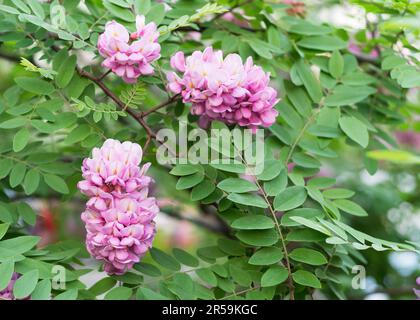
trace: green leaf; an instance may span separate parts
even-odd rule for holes
[[[54,86],[50,83],[44,80],[42,80],[37,78],[23,77],[18,77],[14,79],[18,86],[27,91],[35,94],[42,95],[47,95],[51,94],[54,90]]]
[[[0,224],[0,241],[6,233],[9,228],[10,224],[8,223],[4,223]]]
[[[60,66],[58,70],[58,72],[55,78],[58,87],[60,88],[64,88],[69,84],[72,79],[75,72],[77,57],[73,55],[67,58]]]
[[[342,40],[339,38],[331,36],[314,36],[312,37],[306,37],[301,40],[297,42],[298,46],[314,50],[327,51],[331,51],[335,50],[344,49],[347,47],[347,42]]]
[[[5,259],[0,265],[0,292],[8,286],[13,274],[14,270],[14,260],[12,259]]]
[[[140,272],[146,275],[154,277],[158,277],[162,274],[159,268],[151,264],[143,262],[141,262],[134,265],[134,268]]]
[[[26,167],[24,163],[20,163],[20,162],[13,167],[10,173],[9,180],[10,185],[13,189],[14,188],[20,184],[23,180],[26,172]]]
[[[287,174],[286,170],[282,170],[278,176],[272,180],[270,181],[266,181],[264,184],[264,189],[267,195],[270,196],[275,196],[277,195],[286,188],[287,184]]]
[[[356,216],[367,216],[368,214],[362,207],[352,201],[345,199],[334,200],[333,202],[337,207],[343,211]]]
[[[12,14],[16,14],[17,15],[21,13],[16,9],[14,7],[3,5],[0,4],[0,11],[1,11]]]
[[[332,76],[337,79],[343,74],[344,66],[344,62],[343,58],[340,53],[338,50],[334,51],[329,60],[329,71]]]
[[[27,224],[34,226],[36,222],[36,214],[32,208],[31,206],[24,202],[20,202],[17,206],[17,210],[19,214]]]
[[[322,92],[320,84],[316,78],[315,77],[310,68],[303,60],[299,60],[295,65],[296,66],[296,70],[306,89],[307,90],[309,95],[314,102],[319,103],[322,97]]]
[[[157,25],[159,25],[162,21],[165,16],[165,5],[163,4],[155,4],[149,11],[146,16],[146,22],[153,22]]]
[[[208,196],[214,191],[216,187],[211,181],[206,179],[201,182],[192,189],[191,194],[191,200],[194,201],[202,200]]]
[[[105,295],[104,299],[107,300],[129,300],[133,293],[133,290],[130,288],[122,286],[118,287],[116,287],[111,290]]]
[[[53,301],[54,300],[76,300],[78,296],[78,290],[75,288],[71,289],[70,289],[63,292],[54,297]]]
[[[257,230],[270,229],[275,227],[274,223],[272,219],[266,216],[262,215],[248,215],[235,220],[232,222],[231,227],[236,229],[251,230]]]
[[[141,287],[138,289],[137,296],[139,296],[139,292],[143,295],[146,300],[169,300],[169,298],[148,288],[144,287]]]
[[[208,268],[202,268],[195,271],[195,272],[199,278],[208,284],[212,286],[217,286],[217,278],[212,271]]]
[[[329,189],[324,191],[323,193],[324,197],[331,199],[339,199],[348,198],[352,197],[355,193],[354,191],[342,188],[336,188],[332,189]]]
[[[252,283],[252,279],[248,271],[240,267],[233,264],[229,264],[230,273],[231,275],[233,280],[240,285],[245,287],[249,287]]]
[[[376,89],[368,86],[357,86],[339,85],[334,88],[332,93],[326,97],[324,102],[325,106],[344,106],[354,104],[359,102],[365,99],[370,95],[376,92]]]
[[[39,278],[39,271],[37,270],[33,270],[26,273],[16,280],[16,281],[13,288],[13,293],[16,299],[22,299],[29,296],[32,293],[36,286]]]
[[[18,152],[24,149],[26,146],[29,140],[30,134],[27,128],[23,127],[25,128],[21,128],[15,135],[13,141],[13,150],[16,152]]]
[[[180,165],[176,165],[169,173],[173,175],[179,176],[183,176],[190,175],[196,173],[200,170],[200,167],[198,165],[190,164],[178,164]]]
[[[245,165],[240,163],[236,164],[215,164],[211,163],[210,165],[214,168],[218,170],[227,171],[225,172],[239,173],[237,174],[245,173],[246,168]]]
[[[279,236],[275,229],[267,229],[265,230],[242,230],[236,233],[237,238],[243,242],[250,245],[255,246],[271,246],[278,242]]]
[[[263,248],[254,253],[250,258],[248,262],[249,264],[254,265],[269,265],[274,264],[282,260],[283,258],[283,253],[280,248],[276,247],[266,247],[268,248]]]
[[[298,207],[304,203],[307,197],[307,194],[305,188],[300,186],[295,186],[287,188],[275,197],[274,202],[274,209],[277,211],[287,211]]]
[[[300,225],[300,224],[292,220],[291,221],[291,217],[300,216],[298,217],[303,217],[309,219],[319,217],[323,217],[324,213],[321,211],[317,209],[311,208],[300,208],[288,212],[282,216],[281,221],[281,225],[289,227],[294,226]]]
[[[192,267],[196,267],[200,264],[199,263],[198,259],[189,253],[183,250],[178,248],[174,248],[172,251],[173,254],[176,259],[183,264]]]
[[[342,116],[339,120],[340,127],[348,137],[352,140],[356,142],[364,148],[368,147],[369,141],[369,134],[367,128],[363,122],[354,117],[350,116]]]
[[[106,9],[114,16],[125,21],[130,22],[134,22],[135,20],[134,14],[133,14],[131,10],[129,10],[126,8],[122,8],[113,4],[112,4],[108,1],[103,1],[103,4]]]
[[[152,258],[159,264],[165,268],[170,269],[168,270],[178,271],[181,267],[179,263],[173,257],[162,251],[156,248],[152,248],[150,251]]]
[[[296,248],[291,252],[289,253],[289,257],[294,260],[300,262],[316,266],[326,264],[327,260],[323,254],[315,250],[306,248]]]
[[[269,159],[271,160],[266,160],[264,163],[264,167],[262,173],[257,176],[259,181],[260,180],[265,181],[269,181],[273,179],[278,176],[283,169],[284,168],[282,163],[278,160]]]
[[[22,117],[16,117],[5,121],[0,124],[0,128],[3,129],[12,129],[20,127],[26,124],[27,123],[27,119]]]
[[[301,285],[320,289],[321,288],[321,284],[317,277],[312,273],[304,270],[298,270],[292,274],[292,277],[295,282]]]
[[[218,240],[218,245],[221,250],[226,253],[233,256],[241,256],[245,255],[245,248],[241,245],[239,241],[229,239],[225,239],[221,238],[219,239]]]
[[[83,125],[79,125],[76,127],[71,131],[63,142],[65,144],[70,145],[81,141],[85,139],[91,132],[90,126],[86,124],[81,124]]]
[[[306,154],[301,152],[296,152],[298,153],[294,153],[292,157],[293,162],[300,166],[307,168],[319,168],[322,166],[321,165],[320,161],[315,158],[310,156]]]
[[[0,179],[2,179],[6,177],[9,173],[13,166],[13,163],[11,159],[6,158],[0,160]]]
[[[39,18],[43,20],[44,18],[45,20],[45,13],[43,9],[43,7],[39,1],[35,0],[26,0],[28,4],[31,8],[35,15]]]
[[[24,253],[28,251],[38,243],[40,239],[40,237],[36,236],[19,236],[21,237],[11,238],[13,239],[4,240],[0,242],[0,252],[2,248],[7,249],[13,250],[13,253],[17,255],[20,254]]]
[[[39,185],[40,179],[40,175],[37,169],[33,168],[28,171],[28,172],[25,177],[23,184],[23,188],[24,188],[26,194],[29,195],[35,192],[37,189]]]
[[[56,175],[50,174],[45,174],[44,176],[44,180],[48,186],[49,186],[56,191],[63,194],[68,194],[69,192],[69,190],[66,183],[65,182],[62,178]]]
[[[182,190],[187,189],[193,187],[201,182],[204,178],[204,174],[202,172],[198,172],[191,175],[181,177],[178,181],[176,185],[176,190]]]
[[[240,193],[244,193],[258,190],[258,187],[253,183],[247,180],[242,179],[238,178],[228,178],[218,183],[217,187],[222,190],[228,192]]]
[[[259,195],[253,194],[241,194],[231,193],[227,198],[231,201],[240,204],[248,206],[263,208],[267,208],[268,204]]]
[[[44,279],[37,284],[34,290],[31,295],[31,300],[47,300],[50,298],[52,286],[51,288],[51,281],[48,279]]]
[[[276,265],[269,268],[263,275],[261,279],[261,286],[264,287],[268,287],[277,285],[285,281],[288,277],[288,272],[286,268],[285,267]]]
[[[304,228],[306,229],[295,229],[289,232],[286,237],[286,240],[292,242],[317,242],[325,240],[325,235],[320,232],[310,229]]]

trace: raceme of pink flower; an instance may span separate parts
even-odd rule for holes
[[[221,51],[214,51],[210,46],[203,51],[196,51],[190,56],[185,58],[183,52],[177,52],[171,59],[171,67],[183,74],[180,78],[176,72],[168,73],[168,87],[172,92],[181,94],[184,102],[192,104],[191,113],[200,116],[199,123],[203,127],[207,126],[210,121],[217,120],[230,124],[236,124],[254,129],[259,126],[270,127],[275,121],[278,113],[274,106],[278,101],[276,90],[269,86],[270,74],[264,72],[262,68],[253,64],[251,56],[243,63],[241,57],[237,54],[229,54],[224,59]]]
[[[6,288],[0,291],[0,300],[15,300],[15,296],[13,294],[13,288],[16,281],[19,277],[19,275],[18,274],[14,272],[10,281]]]
[[[152,62],[160,58],[160,46],[157,40],[159,36],[157,29],[156,24],[152,22],[145,24],[145,16],[136,16],[136,31],[130,35],[127,29],[122,25],[114,21],[108,22],[105,27],[105,31],[98,37],[98,48],[99,52],[105,59],[102,64],[105,67],[110,69],[128,83],[135,83],[137,79],[140,75],[148,75],[153,73],[154,69],[151,65]]]
[[[81,217],[86,224],[87,235],[86,240],[87,249],[94,258],[105,261],[104,270],[110,274],[122,274],[132,268],[151,247],[156,230],[153,220],[159,211],[155,198],[148,197],[148,188],[153,179],[145,174],[151,164],[146,164],[139,168],[142,157],[142,150],[139,145],[128,141],[122,143],[116,140],[109,139],[104,142],[102,147],[93,149],[91,158],[84,159],[82,169],[83,180],[78,183],[79,190],[90,198],[87,203],[86,208]]]

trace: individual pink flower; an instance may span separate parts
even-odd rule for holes
[[[98,48],[99,52],[105,59],[102,64],[105,67],[110,69],[128,83],[135,83],[137,79],[140,75],[147,75],[152,74],[154,70],[150,63],[160,58],[160,46],[157,40],[159,36],[157,29],[156,24],[152,22],[145,24],[145,16],[136,16],[136,31],[130,35],[127,29],[122,25],[114,21],[108,22],[105,27],[105,31],[98,37]]]
[[[229,54],[224,59],[221,51],[214,51],[210,46],[203,51],[196,51],[186,59],[181,51],[177,53],[171,58],[171,66],[182,74],[181,78],[176,72],[168,72],[168,88],[173,92],[182,95],[184,103],[192,103],[191,113],[200,116],[199,123],[204,128],[211,120],[218,120],[230,124],[236,124],[254,129],[259,126],[270,127],[275,121],[278,113],[274,106],[278,101],[276,90],[269,86],[270,74],[264,72],[262,68],[253,64],[253,60],[250,56],[244,64],[239,54]]]
[[[240,27],[245,28],[249,28],[250,26],[249,22],[245,20],[237,18],[234,13],[230,12],[227,12],[221,16],[221,19],[232,23]],[[238,12],[237,10],[238,15],[242,16],[245,14],[244,11],[239,9]]]
[[[411,147],[416,151],[420,151],[420,133],[412,131],[398,131],[394,133],[399,144],[405,145]]]
[[[122,143],[116,140],[109,139],[104,142],[102,147],[93,149],[91,158],[84,159],[82,169],[83,180],[78,183],[79,190],[91,198],[87,202],[86,208],[81,217],[86,224],[87,235],[86,240],[87,249],[94,258],[105,261],[104,270],[110,274],[122,274],[132,268],[151,247],[156,230],[154,220],[159,210],[155,198],[148,197],[148,187],[153,180],[145,174],[151,164],[146,164],[139,168],[142,157],[142,150],[140,145],[126,141]]]

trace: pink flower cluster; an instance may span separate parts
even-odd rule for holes
[[[185,59],[183,52],[177,52],[171,59],[171,67],[184,74],[180,77],[174,72],[168,73],[169,89],[176,94],[181,93],[184,103],[192,103],[191,113],[200,116],[199,124],[205,127],[211,120],[219,120],[229,124],[236,124],[254,129],[260,125],[267,127],[274,123],[278,113],[274,106],[278,102],[276,90],[269,86],[270,73],[265,73],[261,67],[254,65],[250,56],[243,65],[241,57],[237,54],[230,54],[223,58],[223,53],[208,47],[203,52],[197,51]]]
[[[15,296],[13,294],[13,288],[16,281],[19,277],[19,275],[18,274],[14,272],[10,281],[6,288],[0,291],[0,300],[15,300]]]
[[[122,25],[114,21],[108,22],[105,27],[105,32],[100,35],[98,41],[98,46],[99,52],[105,59],[102,64],[105,67],[110,69],[128,83],[135,83],[137,79],[140,75],[147,75],[152,74],[154,70],[150,63],[160,58],[160,46],[157,41],[159,34],[155,23],[151,23],[145,24],[145,16],[136,16],[136,31],[130,35],[127,29]]]
[[[159,211],[155,198],[148,196],[148,188],[152,179],[145,174],[151,163],[143,165],[141,170],[139,166],[142,158],[142,150],[139,145],[128,141],[122,143],[116,140],[109,139],[104,142],[102,147],[93,149],[91,158],[84,159],[82,169],[83,180],[78,183],[79,190],[90,198],[81,217],[86,224],[87,236],[86,241],[87,249],[94,258],[105,261],[104,270],[110,274],[123,274],[139,261],[151,246],[156,231],[155,224],[153,220]]]

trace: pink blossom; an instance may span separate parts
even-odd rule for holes
[[[249,22],[248,21],[237,18],[234,13],[230,12],[228,12],[224,14],[220,17],[224,20],[232,23],[240,27],[245,28],[249,28],[250,26]],[[245,14],[244,11],[239,9],[238,12],[237,10],[238,15],[242,16]]]
[[[416,151],[420,151],[420,133],[412,131],[399,131],[395,132],[395,135],[399,144],[405,145],[411,147]]]
[[[127,29],[122,25],[114,21],[108,22],[105,27],[105,31],[98,37],[98,48],[99,52],[105,59],[102,64],[105,67],[110,69],[128,83],[135,83],[137,79],[140,75],[147,75],[152,74],[154,70],[150,63],[160,58],[160,46],[157,41],[159,34],[157,30],[156,24],[152,22],[145,24],[145,16],[136,16],[136,31],[130,35]]]
[[[6,288],[0,291],[0,300],[16,300],[16,299],[13,293],[13,288],[16,281],[19,277],[19,275],[15,272],[14,272],[10,281]]]
[[[151,246],[156,231],[154,220],[159,210],[155,199],[148,196],[148,188],[152,179],[144,174],[151,164],[146,164],[139,168],[142,157],[142,150],[140,145],[126,141],[122,143],[116,140],[107,139],[101,148],[93,148],[92,157],[84,159],[82,169],[83,180],[77,184],[80,191],[90,197],[87,203],[86,208],[81,217],[86,224],[87,235],[86,240],[87,249],[94,258],[105,261],[104,270],[110,274],[123,274],[139,261]]]
[[[183,53],[179,52],[172,57],[171,66],[182,74],[182,78],[175,72],[168,73],[168,88],[173,92],[182,95],[184,103],[192,103],[191,113],[200,116],[199,125],[206,126],[211,120],[219,120],[229,124],[236,124],[254,129],[260,125],[267,127],[271,126],[275,121],[278,113],[274,106],[279,101],[276,90],[269,86],[270,74],[264,72],[262,68],[253,64],[253,60],[250,56],[244,64],[239,54],[229,54],[224,59],[221,51],[214,51],[210,46],[202,52],[196,51],[190,56],[185,58]]]

